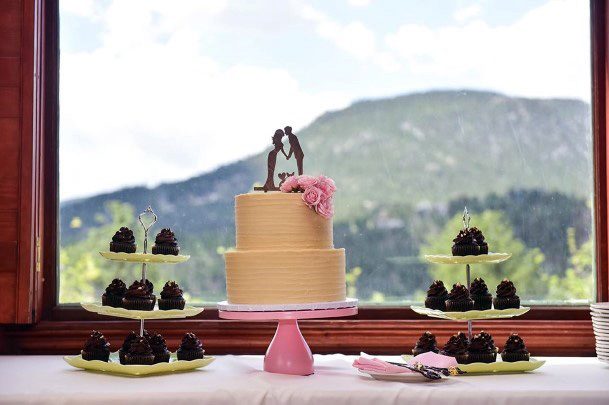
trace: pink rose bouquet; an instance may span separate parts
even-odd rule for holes
[[[331,218],[334,214],[332,199],[333,195],[336,190],[336,186],[333,180],[323,175],[317,177],[305,175],[299,176],[290,176],[280,185],[280,190],[287,193],[294,192],[298,192],[302,193],[302,199],[306,205],[317,213],[325,218]]]

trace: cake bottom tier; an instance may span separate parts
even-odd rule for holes
[[[234,251],[225,253],[226,269],[226,285],[228,302],[234,304],[274,304],[307,303],[339,301],[345,300],[346,296],[345,273],[345,249],[307,249],[305,250],[252,251]]]

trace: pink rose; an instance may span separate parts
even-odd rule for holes
[[[307,175],[303,175],[298,177],[298,183],[301,188],[305,190],[311,187],[316,186],[317,186],[318,180],[318,179],[312,176]]]
[[[319,202],[320,203],[315,206],[315,209],[317,213],[325,218],[330,219],[334,215],[332,199],[330,198],[326,198]]]
[[[318,186],[324,193],[326,196],[330,197],[333,195],[336,190],[336,186],[333,180],[331,178],[321,175],[323,176],[319,176],[318,181]]]
[[[318,188],[314,186],[306,188],[302,196],[303,201],[311,208],[313,208],[319,204],[322,199],[323,195],[322,191]]]
[[[298,189],[299,185],[299,181],[298,176],[289,176],[283,183],[280,187],[281,192],[291,192],[294,190]]]

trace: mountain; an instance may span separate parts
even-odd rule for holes
[[[578,100],[516,98],[494,93],[473,91],[432,91],[384,99],[360,101],[342,110],[325,113],[297,134],[305,152],[304,171],[310,174],[325,174],[335,179],[338,187],[335,223],[367,218],[369,214],[385,207],[408,206],[419,211],[429,207],[444,207],[452,200],[466,196],[481,198],[492,193],[502,195],[513,189],[540,189],[579,198],[589,198],[592,188],[590,105]],[[227,233],[233,232],[233,195],[250,191],[255,182],[263,183],[266,176],[266,150],[208,173],[175,183],[162,184],[154,188],[137,187],[61,203],[60,221],[62,242],[68,243],[79,238],[90,228],[104,222],[107,215],[105,202],[117,199],[131,204],[139,211],[151,204],[162,220],[161,226],[168,223],[180,233],[199,233],[217,230]],[[287,163],[280,163],[276,171],[295,171]],[[80,226],[72,227],[74,218],[79,218]],[[271,127],[268,134],[259,135],[270,138],[274,131]]]

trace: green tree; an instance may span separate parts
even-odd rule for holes
[[[544,256],[538,248],[527,248],[523,242],[514,236],[512,228],[502,212],[498,211],[488,210],[472,217],[471,226],[475,226],[481,229],[486,237],[491,252],[505,252],[512,253],[512,257],[503,263],[491,265],[471,265],[471,278],[482,277],[493,294],[496,286],[503,278],[508,278],[514,282],[518,291],[518,295],[523,299],[538,299],[546,295],[548,288],[546,284],[541,281],[540,268],[544,260]],[[427,242],[421,249],[421,254],[450,254],[453,239],[462,227],[462,214],[457,214],[446,224],[439,234],[430,236]],[[466,283],[464,266],[429,264],[428,269],[429,275],[434,279],[443,280],[449,290],[455,282]]]
[[[549,277],[548,282],[549,288],[548,299],[554,301],[589,302],[593,299],[595,283],[594,272],[593,239],[590,239],[578,248],[575,239],[575,232],[573,228],[569,228],[567,234],[568,245],[570,256],[570,265],[563,278],[556,275]]]
[[[119,277],[127,283],[136,277],[141,268],[136,264],[130,263],[110,262],[102,258],[98,252],[106,250],[113,234],[122,226],[127,226],[136,233],[136,240],[141,240],[140,231],[136,225],[137,220],[132,205],[114,201],[107,203],[108,210],[111,214],[109,219],[105,220],[102,226],[88,229],[86,238],[66,246],[62,245],[60,249],[60,267],[59,271],[60,279],[59,300],[63,303],[71,303],[87,301],[100,301],[101,292],[111,281],[115,277]]]

